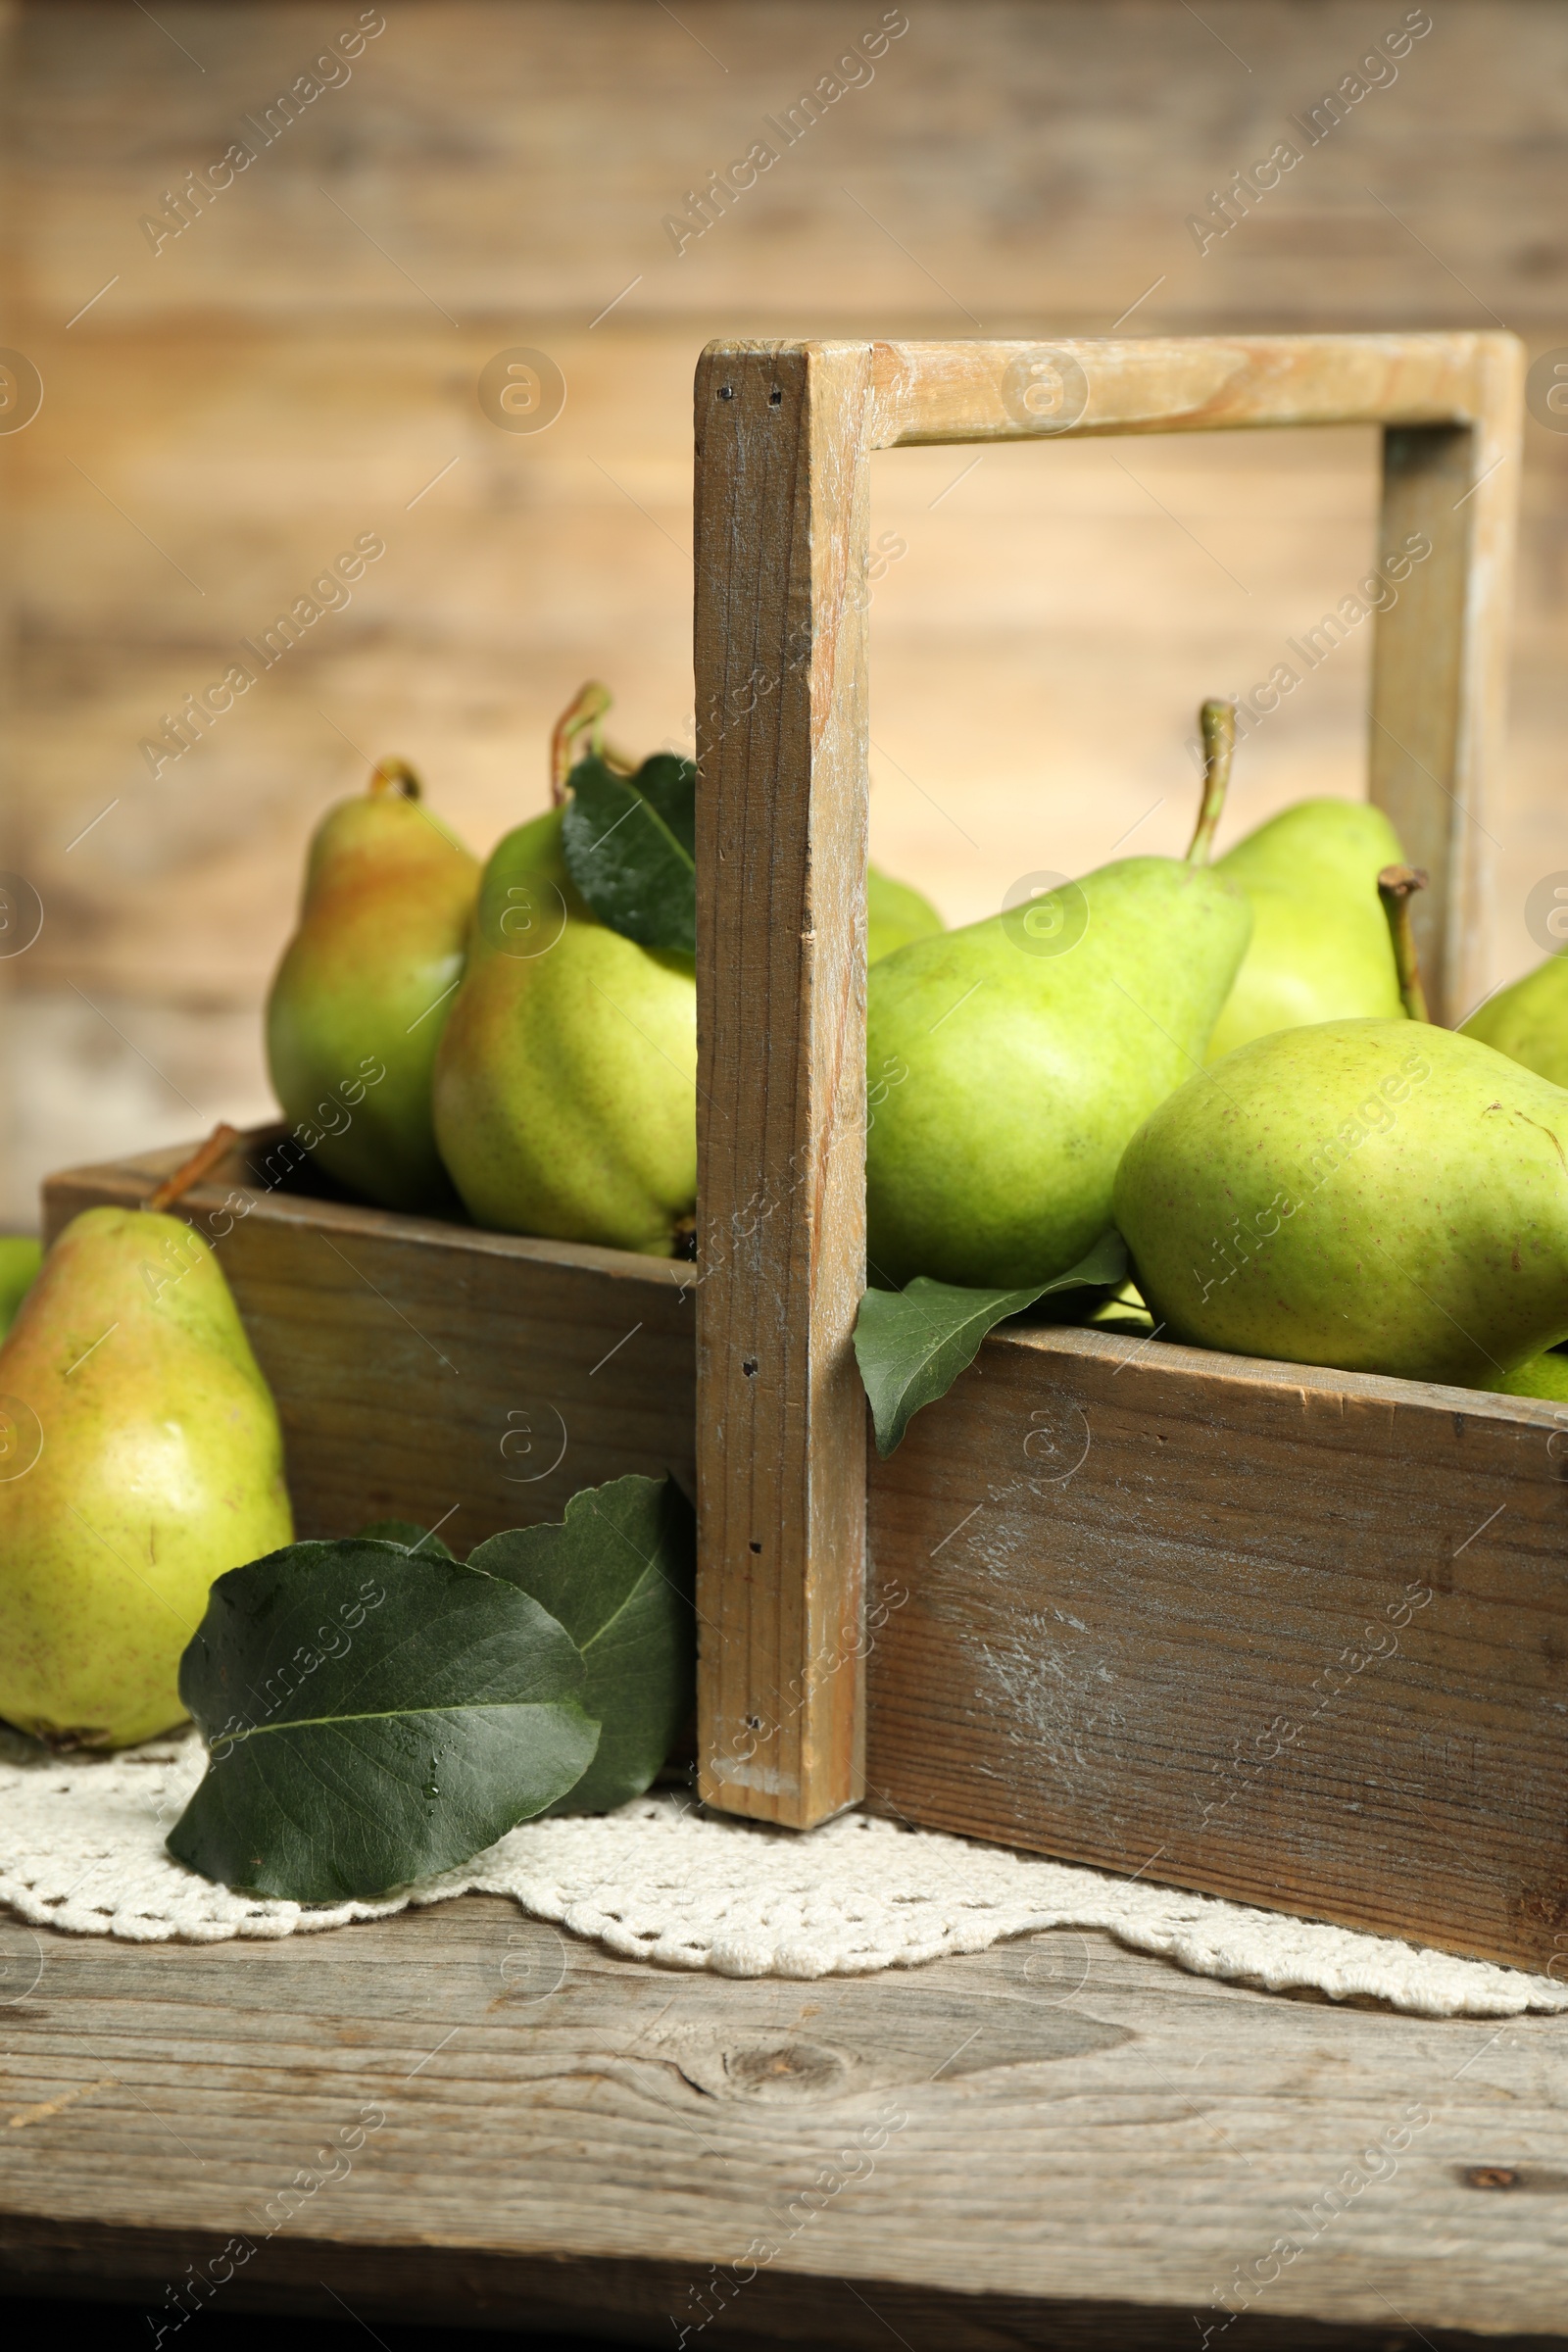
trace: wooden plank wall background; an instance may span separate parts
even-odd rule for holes
[[[3,863],[40,894],[42,934],[1,964],[5,1220],[28,1223],[42,1170],[266,1112],[257,1009],[289,922],[309,827],[386,750],[409,755],[476,850],[543,804],[549,720],[586,674],[616,686],[618,737],[638,747],[690,742],[690,383],[695,354],[715,333],[1039,334],[1507,323],[1544,355],[1568,346],[1568,15],[1551,0],[1322,0],[1320,5],[1164,0],[424,0],[89,5],[24,0],[6,14],[13,221],[1,340],[41,371],[42,412],[0,441],[13,660]],[[1374,451],[1347,435],[900,453],[877,462],[873,621],[875,853],[963,920],[994,908],[1016,876],[1183,844],[1193,808],[1192,715],[1201,694],[1250,685],[1368,568]],[[1494,873],[1494,976],[1535,960],[1522,910],[1532,884],[1568,862],[1562,820],[1568,433],[1530,424],[1512,752],[1485,828]],[[1367,689],[1364,628],[1306,677],[1241,758],[1230,834],[1304,791],[1359,789]],[[194,747],[153,775],[140,746],[366,532],[386,551]],[[475,396],[485,364],[517,345],[547,352],[565,379],[564,411],[538,434],[500,430]],[[665,220],[760,138],[779,159],[680,252]],[[1283,140],[1301,160],[1202,252],[1190,219]],[[780,120],[864,33],[894,34],[793,141]],[[254,157],[221,193],[170,205],[238,140]],[[1360,92],[1315,145],[1300,118],[1350,75]],[[1368,67],[1374,43],[1406,24],[1429,28]]]

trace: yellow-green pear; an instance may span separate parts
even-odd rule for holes
[[[1462,1024],[1461,1034],[1478,1039],[1558,1086],[1568,1086],[1568,955],[1555,955],[1520,980],[1493,995]]]
[[[1515,1370],[1487,1384],[1495,1393],[1568,1403],[1568,1350],[1553,1348],[1531,1359]]]
[[[1378,871],[1402,859],[1402,849],[1388,816],[1373,805],[1324,797],[1295,804],[1261,825],[1215,861],[1215,869],[1245,890],[1254,915],[1251,941],[1229,998],[1214,1027],[1206,1057],[1211,1063],[1251,1039],[1283,1029],[1344,1017],[1397,1017],[1401,1004],[1388,930],[1378,899]]]
[[[569,879],[562,851],[563,809],[554,808],[504,837],[485,867],[466,972],[436,1055],[432,1098],[435,1133],[448,1170],[472,1220],[487,1228],[669,1255],[696,1200],[696,1014],[694,966],[690,956],[645,948],[595,919]]]
[[[1257,1038],[1191,1081],[1157,1108],[1130,1142],[1115,1181],[1115,1210],[1145,1298],[1168,1337],[1261,1356],[1478,1388],[1500,1388],[1568,1336],[1568,1095],[1477,1041],[1429,1025],[1409,906],[1426,875],[1395,863],[1376,878],[1401,998],[1402,1020],[1358,1019],[1309,1025]]]
[[[945,930],[943,918],[921,893],[873,866],[867,868],[867,963],[875,963],[906,945]]]
[[[216,1577],[292,1541],[278,1417],[211,1246],[176,1217],[102,1205],[80,1213],[54,1243],[0,1352],[0,1716],[38,1739],[65,1746],[118,1748],[169,1729],[184,1717],[176,1684],[181,1654],[200,1623]]]
[[[1229,771],[1234,707],[1210,702],[1201,712],[1208,757],[1202,809],[1188,858],[1130,858],[985,921],[915,942],[871,966],[868,976],[867,1250],[875,1282],[901,1287],[917,1274],[963,1287],[1012,1287],[1049,1281],[1078,1262],[1110,1224],[1114,1171],[1128,1138],[1146,1114],[1200,1063],[1214,1020],[1231,988],[1250,933],[1246,895],[1206,863]]]
[[[1166,1338],[1265,1357],[1480,1388],[1496,1383],[1568,1336],[1568,1094],[1475,1040],[1406,1018],[1336,1021],[1258,1038],[1194,1078],[1155,1109],[1129,1144],[1115,1181],[1115,1220],[1133,1254],[1138,1285]]]
[[[311,845],[299,922],[272,984],[267,1014],[268,1058],[279,1102],[319,1166],[351,1190],[381,1205],[414,1212],[455,1213],[457,1205],[436,1147],[430,1112],[431,1074],[443,1027],[464,967],[466,938],[479,883],[479,863],[424,808],[417,779],[404,761],[384,761],[373,772],[367,793],[338,804],[323,817]]]

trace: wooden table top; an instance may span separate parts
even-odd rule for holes
[[[28,1930],[1,1919],[0,2290],[126,2294],[168,2312],[171,2343],[193,2304],[589,2331],[635,2342],[725,2346],[798,2339],[855,2347],[1167,2346],[1431,2342],[1447,2328],[1544,2336],[1568,2328],[1568,2019],[1430,2021],[1198,1979],[1094,1935],[1060,1930],[913,1970],[811,1983],[729,1980],[622,1963],[493,1898],[471,1896],[378,1923],[280,1940],[137,1946]]]

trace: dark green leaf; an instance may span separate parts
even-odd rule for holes
[[[695,1687],[695,1523],[691,1507],[673,1480],[627,1476],[573,1496],[562,1523],[500,1534],[476,1547],[469,1564],[520,1587],[561,1620],[582,1649],[587,1675],[583,1703],[603,1726],[597,1756],[582,1779],[553,1809],[576,1813],[610,1810],[646,1789],[690,1713]]]
[[[1114,1288],[1126,1279],[1129,1260],[1120,1236],[1111,1231],[1076,1265],[1047,1284],[1011,1290],[958,1288],[917,1275],[902,1292],[868,1291],[861,1299],[855,1336],[856,1354],[872,1410],[878,1452],[885,1459],[899,1446],[913,1412],[943,1396],[974,1357],[983,1339],[996,1323],[1021,1312],[1049,1294],[1080,1288]]]
[[[570,877],[595,915],[606,925],[646,947],[694,954],[696,917],[695,869],[695,766],[670,755],[655,755],[631,777],[620,775],[596,757],[578,763],[568,777],[571,795],[563,817],[562,848]]]
[[[214,1881],[262,1893],[317,1903],[368,1896],[465,1861],[519,1822],[539,1814],[574,1786],[595,1754],[597,1726],[582,1704],[584,1666],[571,1636],[542,1605],[509,1583],[383,1542],[360,1540],[296,1544],[219,1578],[181,1667],[180,1693],[212,1750],[207,1775],[167,1841],[175,1857]]]
[[[670,753],[651,755],[632,779],[690,858],[695,860],[696,837],[695,796],[697,773],[695,763]]]
[[[439,1537],[427,1532],[416,1523],[394,1519],[372,1522],[360,1531],[360,1540],[387,1542],[428,1557],[451,1560],[457,1557]]]

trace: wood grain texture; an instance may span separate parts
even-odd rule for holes
[[[1521,396],[1514,369],[1521,346],[1511,333],[1092,338],[887,342],[875,347],[876,446],[1365,423],[1438,424],[1494,419],[1499,428],[1511,423]]]
[[[697,1290],[702,1788],[725,1807],[803,1828],[855,1801],[861,1791],[863,1729],[858,1644],[863,1591],[865,1436],[852,1334],[864,1280],[867,406],[871,359],[866,347],[711,347],[698,368],[695,647],[700,768],[698,957],[700,1284]]]
[[[1547,1405],[1057,1328],[994,1337],[946,1399],[915,1417],[903,1447],[872,1471],[868,1800],[877,1809],[1113,1868],[1529,1968],[1568,1972],[1568,1422]]]
[[[269,1165],[286,1174],[289,1159],[262,1142],[248,1170],[239,1160],[185,1196],[181,1211],[212,1239],[283,1423],[288,1482],[300,1537],[342,1537],[385,1516],[436,1526],[460,1557],[491,1533],[559,1518],[574,1492],[629,1472],[658,1477],[668,1471],[693,1490],[693,1267],[610,1250],[528,1240],[265,1186]],[[187,1154],[176,1149],[115,1164],[62,1172],[45,1189],[48,1236],[81,1209],[99,1203],[134,1205]]]
[[[206,2310],[208,2331],[243,2306],[398,2319],[536,2330],[555,2325],[647,2344],[801,2342],[987,2352],[1003,2347],[1191,2348],[1209,2325],[1228,2347],[1441,2346],[1448,2328],[1562,2336],[1568,2196],[1562,2116],[1568,2021],[1420,2021],[1354,2005],[1282,1999],[1188,1975],[1090,1935],[1059,1931],[923,1968],[809,1984],[715,1979],[617,1962],[493,1898],[470,1897],[375,1924],[280,1941],[137,1947],[41,1933],[20,1950],[37,1985],[8,2009],[0,2095],[0,2278],[11,2288],[121,2284],[170,2315]],[[1363,2160],[1403,2130],[1402,2150]]]

